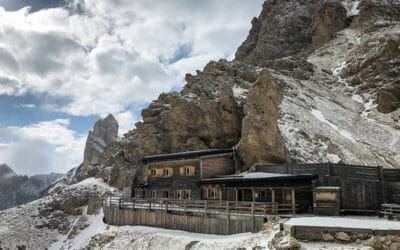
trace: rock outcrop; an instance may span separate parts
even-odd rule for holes
[[[106,147],[113,141],[118,137],[118,123],[113,115],[109,114],[106,118],[98,120],[95,124],[93,130],[89,132],[86,143],[85,147],[83,163],[81,169],[81,179],[96,175],[96,166],[103,164],[103,159],[101,155]]]
[[[277,122],[279,117],[279,106],[283,98],[283,92],[277,81],[273,78],[267,69],[261,73],[259,78],[249,92],[247,102],[244,107],[244,116],[242,120],[242,134],[237,148],[240,156],[245,166],[251,166],[257,162],[284,163],[290,161],[289,156],[281,137]]]
[[[314,24],[315,14],[320,1],[310,0],[294,0],[284,1],[268,0],[264,2],[263,9],[259,17],[252,20],[252,27],[248,37],[238,49],[236,53],[236,60],[255,65],[263,66],[265,61],[272,60],[297,55],[300,53],[304,53],[311,48],[312,42],[312,33]]]

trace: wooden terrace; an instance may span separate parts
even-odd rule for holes
[[[139,199],[135,198],[131,199],[126,199],[120,196],[109,196],[104,201],[105,208],[110,207],[122,209],[144,210],[171,213],[193,214],[205,216],[214,214],[223,215],[240,215],[258,217],[265,217],[266,215],[283,214],[296,214],[296,209],[299,204],[282,204],[274,202],[258,202],[236,201],[201,200],[187,200],[165,199]]]

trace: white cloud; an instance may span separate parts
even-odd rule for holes
[[[26,93],[43,93],[68,100],[67,104],[60,105],[56,103],[49,106],[52,110],[62,111],[74,115],[90,115],[95,114],[103,116],[109,113],[124,113],[129,105],[141,106],[157,97],[160,93],[182,86],[184,74],[202,68],[207,61],[224,57],[232,57],[236,48],[245,37],[249,29],[251,17],[258,14],[263,0],[251,1],[234,0],[200,1],[172,0],[168,1],[140,0],[134,1],[80,0],[75,2],[84,3],[83,14],[71,14],[69,10],[61,8],[46,9],[30,14],[27,8],[13,12],[9,12],[0,7],[0,94],[17,96]],[[188,50],[182,51],[183,46]],[[71,7],[75,3],[71,0]]]
[[[74,14],[71,9],[61,8],[44,9],[30,14],[28,7],[15,12],[9,12],[0,7],[0,95],[21,96],[28,94],[43,97],[43,102],[36,105],[49,111],[57,111],[78,116],[95,115],[103,117],[110,113],[115,115],[120,125],[120,134],[134,128],[134,123],[141,118],[136,116],[139,112],[139,108],[150,102],[160,94],[182,86],[185,73],[192,72],[203,67],[208,61],[223,58],[232,58],[236,49],[245,38],[250,28],[250,20],[259,14],[263,0],[244,1],[240,0],[170,0],[166,1],[146,0],[69,0],[73,8],[80,2],[81,10]],[[46,122],[40,122],[23,127],[0,128],[0,162],[6,162],[19,173],[35,173],[53,171],[65,171],[81,162],[86,135],[80,135],[68,128],[69,120],[60,119]],[[7,143],[2,137],[7,138]]]
[[[20,127],[12,126],[2,129],[2,136],[14,139],[9,143],[2,142],[0,145],[0,162],[4,162],[8,164],[17,172],[21,174],[47,173],[50,172],[64,172],[81,163],[83,158],[83,153],[86,137],[86,135],[80,135],[68,128],[70,121],[67,119],[56,119],[56,120],[40,122],[28,126]]]
[[[20,104],[19,107],[23,108],[32,109],[36,108],[36,105],[34,104]]]

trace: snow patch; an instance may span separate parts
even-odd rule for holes
[[[102,178],[96,178],[92,177],[84,180],[69,187],[67,188],[85,187],[93,187],[95,186],[99,188],[103,189],[103,191],[116,191],[117,189],[113,187],[112,187],[106,183],[104,181]]]
[[[247,95],[249,90],[241,87],[235,84],[232,88],[233,94],[235,98],[246,99],[247,97]]]
[[[356,94],[355,93],[352,97],[352,101],[353,100],[364,105],[364,103],[363,99],[360,95]]]
[[[337,154],[333,154],[327,153],[327,160],[328,158],[329,162],[334,163],[338,163],[342,160],[341,159]]]
[[[347,1],[343,1],[342,4],[345,8],[347,12],[347,17],[356,16],[360,14],[359,3],[360,5],[360,0],[345,0]]]
[[[321,112],[321,111],[314,109],[311,112],[311,114],[317,118],[321,122],[326,124],[336,131],[341,135],[347,139],[353,142],[355,142],[355,140],[353,138],[351,133],[345,130],[343,130],[339,129],[337,125],[334,124],[327,120]]]

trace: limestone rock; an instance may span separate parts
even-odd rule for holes
[[[288,154],[281,138],[277,124],[277,120],[279,116],[279,105],[283,98],[281,90],[276,80],[274,80],[268,71],[263,71],[260,77],[250,91],[246,105],[244,107],[244,116],[242,122],[242,131],[241,138],[237,147],[239,156],[243,161],[246,166],[250,166],[258,162],[275,163],[286,163],[289,159]]]
[[[340,241],[346,242],[350,242],[351,240],[350,236],[347,233],[343,232],[339,232],[335,234],[335,238]]]
[[[382,244],[379,238],[375,236],[372,236],[371,238],[367,240],[366,245],[367,246],[372,247],[374,249],[381,249],[382,245]]]
[[[328,233],[324,233],[323,235],[322,233],[322,237],[323,241],[325,241],[330,242],[335,240],[335,237]]]
[[[392,242],[389,247],[390,250],[398,250],[400,248],[400,244],[397,242]]]
[[[271,60],[291,56],[303,52],[311,46],[312,40],[311,36],[312,32],[315,14],[319,1],[309,0],[298,1],[296,0],[282,1],[268,0],[264,2],[263,9],[259,17],[252,20],[252,28],[247,38],[239,48],[236,53],[236,59],[248,63],[256,65],[262,65],[267,60]]]
[[[312,33],[312,43],[314,48],[318,48],[329,41],[336,36],[337,31],[344,29],[348,23],[347,17],[347,13],[342,3],[336,2],[327,2],[322,5],[317,12],[315,20],[314,27]]]
[[[366,247],[362,247],[361,250],[376,250],[376,249],[370,246],[364,246]]]
[[[118,123],[114,117],[114,116],[110,114],[105,118],[97,121],[94,126],[93,131],[90,131],[86,142],[84,154],[84,158],[81,173],[81,179],[83,179],[91,176],[95,176],[97,169],[89,167],[95,165],[93,166],[99,165],[103,163],[101,155],[108,144],[115,140],[118,136]]]

